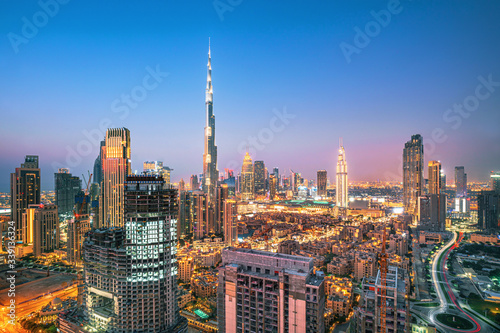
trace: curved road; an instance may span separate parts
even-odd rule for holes
[[[446,264],[449,253],[458,246],[464,235],[460,232],[457,241],[457,233],[453,232],[453,237],[447,244],[440,249],[433,259],[432,268],[432,279],[440,301],[441,306],[430,311],[429,317],[432,322],[447,332],[451,331],[458,332],[469,332],[473,333],[478,332],[496,332],[498,331],[476,316],[472,316],[463,310],[460,303],[456,298],[449,283],[447,275]],[[467,318],[474,323],[475,326],[469,330],[454,329],[444,325],[437,321],[435,317],[440,313],[456,314]]]

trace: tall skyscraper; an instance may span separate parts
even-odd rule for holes
[[[199,184],[197,175],[191,175],[190,180],[190,189],[193,191],[199,190]]]
[[[280,168],[277,167],[273,168],[273,173],[275,176],[277,184],[276,189],[276,191],[279,191],[280,189],[280,176],[279,169]]]
[[[205,104],[206,108],[206,119],[203,162],[203,179],[202,188],[205,193],[207,193],[209,203],[213,202],[215,198],[215,190],[219,175],[217,167],[217,147],[215,143],[215,117],[213,111],[213,91],[211,73],[211,58],[210,45],[209,47],[208,55],[207,74],[206,100]]]
[[[496,193],[500,194],[500,171],[494,172],[495,171],[491,171],[490,180],[490,186],[491,190],[496,192]]]
[[[423,185],[423,169],[424,149],[422,135],[417,134],[412,136],[410,141],[406,142],[403,154],[403,201],[405,212],[417,216],[417,210],[418,198],[422,195]]]
[[[429,161],[428,166],[428,177],[429,183],[428,187],[429,191],[429,194],[440,194],[441,192],[442,185],[441,184],[441,163],[438,161]]]
[[[179,180],[178,189],[180,191],[184,191],[186,190],[185,185],[185,183],[183,179],[181,178],[180,182]]]
[[[446,175],[443,169],[442,168],[440,173],[441,181],[441,190],[444,191],[447,189],[446,186],[447,180]]]
[[[346,160],[345,155],[345,151],[341,140],[340,145],[338,159],[336,173],[336,203],[337,207],[347,208],[348,204],[348,176],[347,172],[348,172]]]
[[[102,162],[102,149],[105,145],[105,139],[100,142],[99,154],[94,163],[93,176],[93,183],[96,183],[100,185],[103,179]]]
[[[464,171],[464,167],[462,166],[458,166],[456,167],[455,168],[455,179],[456,197],[459,198],[463,198],[467,197],[467,175]]]
[[[243,162],[241,174],[240,179],[240,194],[242,200],[250,200],[254,199],[254,192],[255,194],[254,185],[254,171],[252,159],[247,151],[246,153]]]
[[[500,193],[493,191],[482,191],[478,196],[478,227],[483,230],[490,229],[500,229]]]
[[[276,174],[271,174],[269,180],[269,186],[270,190],[269,193],[269,199],[271,200],[275,200],[277,191],[277,179],[275,175]]]
[[[266,191],[266,177],[265,166],[263,161],[255,161],[254,164],[254,180],[255,194],[261,196],[265,195]]]
[[[227,199],[224,201],[223,218],[223,228],[224,240],[227,246],[231,246],[235,245],[238,241],[238,225],[236,217],[237,213],[237,205],[235,200],[231,199]]]
[[[76,216],[68,221],[67,234],[67,261],[73,264],[80,265],[82,264],[82,246],[85,238],[85,234],[92,229],[91,226],[90,216],[93,209],[91,202],[92,202],[92,194],[86,194],[82,190],[75,199],[74,210],[76,212]]]
[[[81,191],[82,185],[81,179],[69,173],[69,169],[62,168],[57,171],[59,172],[54,174],[55,184],[55,202],[58,208],[58,213],[61,215],[65,215],[72,216],[75,200],[76,195]]]
[[[187,332],[187,320],[179,315],[177,299],[176,234],[177,223],[176,190],[167,188],[161,176],[144,176],[129,176],[124,183],[124,217],[125,221],[124,228],[115,227],[92,230],[84,243],[84,308],[88,324],[93,329],[111,332]]]
[[[317,195],[321,197],[326,197],[327,195],[327,171],[325,170],[321,170],[317,171]]]
[[[125,128],[115,128],[113,129],[108,129],[106,133],[105,144],[102,148],[102,160],[103,178],[99,205],[100,209],[99,226],[95,227],[104,227],[123,226],[124,183],[127,176],[131,174],[131,160],[130,131]]]
[[[41,193],[39,161],[38,156],[30,155],[25,156],[25,161],[20,167],[15,169],[15,173],[11,173],[10,191],[11,195],[11,220],[15,223],[16,231],[16,241],[22,241],[23,237],[22,219],[22,215],[29,205],[34,204],[40,204]]]
[[[313,258],[276,253],[240,248],[229,247],[222,250],[222,263],[219,269],[219,277],[217,301],[218,333],[241,332],[285,332],[294,333],[305,332],[324,332],[325,287],[324,278],[319,274],[314,274],[314,267]]]
[[[191,216],[190,217],[194,238],[197,240],[202,239],[209,234],[209,220],[210,222],[209,209],[208,194],[201,191],[194,191],[191,193],[190,212]]]
[[[445,231],[446,207],[447,200],[445,194],[430,194],[418,197],[417,213],[418,221],[418,229],[421,230],[436,232],[441,232]]]
[[[216,192],[215,213],[214,233],[220,233],[224,232],[224,225],[223,227],[224,219],[225,202],[229,196],[229,189],[227,184],[221,184],[217,186]]]

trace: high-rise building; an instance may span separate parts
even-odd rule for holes
[[[179,271],[178,278],[185,283],[190,283],[194,268],[194,261],[192,257],[191,256],[187,256],[178,260]]]
[[[447,202],[445,194],[430,194],[419,197],[417,208],[418,225],[418,229],[420,230],[436,232],[441,232],[445,231],[446,213],[446,206]]]
[[[100,185],[103,179],[102,162],[102,149],[105,145],[105,139],[100,142],[99,154],[96,159],[94,163],[93,176],[93,183],[96,183]]]
[[[403,201],[405,212],[413,215],[417,215],[418,198],[423,194],[423,169],[424,149],[422,135],[417,134],[412,136],[410,141],[406,142],[403,154]]]
[[[482,191],[478,196],[478,227],[483,230],[490,229],[500,229],[500,193],[493,191]]]
[[[91,214],[93,209],[92,204],[92,194],[85,194],[82,190],[76,197],[74,208],[75,214],[74,218],[68,221],[67,234],[67,261],[75,265],[82,265],[82,247],[85,236],[86,233],[91,230]]]
[[[242,200],[250,200],[254,199],[254,192],[255,194],[254,185],[254,171],[252,159],[247,151],[246,153],[243,162],[241,174],[240,179],[240,194]]]
[[[269,196],[269,200],[273,201],[274,199],[275,201],[277,190],[277,179],[274,173],[270,175],[269,182],[269,189],[270,187]]]
[[[60,236],[58,210],[56,205],[52,204],[30,204],[22,216],[22,233],[23,237],[22,240],[24,244],[33,244],[33,252],[35,256],[39,256],[43,253],[51,252],[59,248]]]
[[[208,194],[201,191],[194,191],[191,193],[190,210],[190,217],[194,238],[197,240],[202,239],[209,234],[209,209]]]
[[[40,180],[39,157],[32,155],[27,155],[25,158],[25,162],[20,167],[15,169],[15,173],[11,173],[10,191],[11,197],[11,219],[14,223],[16,228],[16,241],[22,241],[23,237],[22,219],[22,215],[29,205],[36,204],[40,204],[41,191]]]
[[[467,175],[464,171],[464,167],[462,166],[458,166],[456,167],[455,168],[455,179],[456,197],[460,198],[464,198],[467,197]]]
[[[340,145],[337,165],[336,172],[336,203],[337,207],[347,208],[348,204],[348,172],[346,160],[345,155],[345,150],[341,141]]]
[[[494,172],[495,171],[491,171],[490,180],[490,186],[491,190],[496,192],[496,193],[500,194],[500,171]]]
[[[273,173],[275,176],[277,184],[276,191],[279,191],[280,189],[280,176],[279,169],[278,167],[274,167],[273,169]]]
[[[190,180],[190,189],[193,191],[199,190],[199,184],[197,175],[191,175]]]
[[[238,241],[238,224],[236,219],[237,211],[237,205],[235,200],[231,199],[226,199],[224,202],[224,209],[223,214],[224,212],[223,218],[224,240],[227,246],[234,246]]]
[[[173,171],[174,170],[168,167],[169,166],[164,166],[163,162],[161,161],[145,161],[143,164],[143,172],[144,174],[155,175],[161,175],[163,178],[167,186],[170,186],[171,171]]]
[[[100,210],[99,223],[99,227],[123,226],[124,183],[127,176],[131,174],[131,160],[130,131],[125,128],[116,128],[112,129],[108,129],[106,133],[105,144],[102,148],[102,161],[103,177],[99,206]]]
[[[325,292],[324,279],[320,273],[314,274],[313,258],[260,251],[240,248],[229,247],[222,250],[222,264],[219,269],[218,298],[218,333],[241,332],[288,332],[293,333],[304,332],[321,332],[325,331],[324,324]]]
[[[81,191],[82,185],[81,181],[79,177],[73,176],[69,173],[69,169],[64,168],[60,168],[57,173],[54,174],[55,184],[55,202],[58,208],[59,215],[72,215],[76,195]]]
[[[187,320],[179,315],[177,299],[176,234],[177,223],[176,190],[167,188],[161,176],[144,176],[129,176],[124,183],[124,227],[112,227],[92,230],[84,243],[84,311],[88,326],[98,331],[117,332],[187,332]]]
[[[215,191],[219,175],[217,167],[217,147],[215,143],[215,117],[213,111],[213,90],[211,74],[211,58],[210,45],[209,47],[208,55],[207,74],[206,99],[205,105],[206,107],[206,123],[204,133],[205,133],[203,163],[203,178],[202,189],[208,195],[207,197],[209,204],[215,200]]]
[[[447,180],[446,175],[443,169],[442,168],[440,172],[441,180],[441,190],[444,191],[447,189]]]
[[[440,194],[441,192],[442,185],[441,180],[442,175],[441,174],[441,163],[438,161],[429,161],[428,166],[428,181],[429,179],[428,192],[430,194]]]
[[[410,309],[407,296],[409,288],[409,278],[406,271],[395,266],[389,266],[386,278],[386,284],[382,283],[381,273],[379,269],[376,277],[367,277],[363,279],[362,286],[362,294],[359,306],[355,314],[355,320],[352,321],[355,326],[354,332],[369,333],[381,332],[381,320],[383,320],[381,314],[382,309],[385,308],[385,322],[383,326],[388,328],[388,332],[401,333],[409,332],[410,316]],[[386,307],[382,306],[381,301],[383,293],[385,295]]]
[[[181,178],[180,182],[179,180],[178,190],[180,191],[184,191],[186,190],[185,185],[185,183],[183,179]]]
[[[224,212],[225,206],[224,202],[228,199],[229,195],[229,189],[227,184],[221,184],[217,186],[216,192],[215,213],[214,233],[222,233],[224,230],[223,222],[224,224]]]
[[[254,180],[255,194],[261,196],[265,195],[266,191],[266,177],[265,166],[263,161],[255,161],[254,164]]]
[[[317,195],[321,197],[326,197],[327,195],[327,171],[325,170],[321,170],[317,171]]]
[[[178,218],[178,231],[179,237],[184,236],[192,232],[191,207],[192,191],[179,191]]]

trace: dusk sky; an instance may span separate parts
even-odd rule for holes
[[[333,182],[339,137],[343,138],[351,180],[401,180],[401,160],[404,144],[414,134],[422,134],[425,144],[425,165],[430,160],[440,160],[451,183],[455,166],[464,165],[470,180],[488,180],[490,170],[500,170],[500,1],[401,1],[398,6],[391,1],[251,1],[222,0],[218,1],[72,1],[48,8],[52,15],[46,15],[38,1],[0,1],[0,112],[0,191],[8,191],[10,173],[23,162],[26,154],[41,156],[42,190],[53,189],[57,167],[67,167],[77,176],[92,170],[99,149],[98,142],[104,135],[100,127],[126,127],[131,131],[132,169],[141,171],[144,160],[161,160],[173,169],[172,182],[202,172],[208,40],[210,36],[219,170],[226,168],[240,169],[247,145],[254,160],[263,160],[268,168],[279,167],[281,171],[292,169],[308,179],[316,179],[316,170],[325,169]],[[129,105],[121,99],[127,95],[137,96]],[[277,114],[290,114],[285,120],[274,120]],[[250,136],[257,137],[257,145],[251,144]],[[465,104],[461,111],[453,105]]]

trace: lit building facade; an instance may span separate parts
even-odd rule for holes
[[[424,152],[423,139],[420,133],[412,136],[410,141],[406,142],[403,154],[403,201],[405,212],[413,215],[417,215],[418,198],[422,195],[423,185],[423,166]]]
[[[247,151],[246,153],[243,162],[240,178],[240,194],[242,200],[253,200],[255,191],[254,188],[254,171],[252,159]]]
[[[112,129],[108,129],[106,133],[105,144],[102,148],[102,158],[103,180],[101,186],[101,192],[99,204],[100,212],[98,227],[102,227],[123,226],[124,184],[126,177],[131,174],[131,162],[130,131],[125,128],[116,128]]]
[[[327,195],[327,171],[325,170],[321,170],[317,171],[317,195],[321,197],[326,197]]]
[[[236,217],[237,217],[237,204],[235,200],[229,199],[224,200],[223,223],[224,228],[223,232],[224,236],[224,240],[227,246],[231,246],[235,245],[238,241],[238,225]]]
[[[59,214],[63,215],[71,215],[74,207],[75,200],[75,196],[81,191],[82,185],[80,178],[72,175],[69,171],[69,169],[64,168],[60,168],[57,173],[54,174],[55,184],[55,204],[57,205]]]
[[[500,194],[500,172],[498,171],[496,172],[492,171],[490,177],[490,186],[491,190],[496,192],[496,193]]]
[[[262,196],[264,196],[266,192],[266,172],[265,165],[263,161],[255,161],[254,164],[254,185],[255,195]]]
[[[348,207],[348,173],[346,160],[345,155],[345,150],[341,142],[339,152],[336,173],[336,203],[337,207],[346,208]]]
[[[276,174],[271,174],[269,178],[269,199],[272,200],[270,201],[275,200],[277,191],[278,184],[278,180],[275,175]]]
[[[23,238],[22,215],[29,205],[36,204],[40,204],[41,193],[40,178],[39,160],[38,156],[30,155],[25,156],[25,161],[20,167],[15,169],[15,173],[11,173],[10,183],[11,205],[11,220],[15,223],[16,231],[16,241],[22,241]]]
[[[438,161],[429,161],[428,166],[428,193],[431,194],[439,194],[441,193],[442,185],[442,176],[441,163]]]

